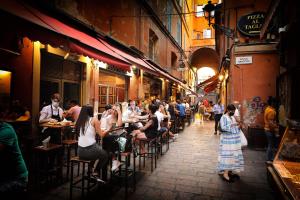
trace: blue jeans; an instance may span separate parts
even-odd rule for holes
[[[272,132],[266,131],[265,132],[267,139],[268,144],[267,149],[267,161],[273,161],[274,157],[274,151],[276,139],[275,135]]]

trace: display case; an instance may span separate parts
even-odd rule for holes
[[[300,200],[300,127],[298,122],[291,123],[291,121],[286,129],[279,146],[275,158],[273,162],[268,164],[267,166],[269,178],[272,178],[274,183],[276,184],[284,199],[295,199]]]

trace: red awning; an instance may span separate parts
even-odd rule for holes
[[[135,57],[113,46],[107,42],[99,38],[99,41],[103,44],[108,48],[114,52],[118,54],[122,57],[131,62],[137,65],[142,68],[148,72],[152,73],[157,74],[156,72],[157,72],[155,68],[154,68],[148,64],[143,60],[141,58]]]
[[[208,93],[213,91],[217,88],[219,81],[217,78],[216,80],[205,86],[204,91],[204,92]]]
[[[206,80],[202,82],[197,85],[198,88],[204,86],[204,85],[214,81],[218,80],[218,74],[215,75]]]
[[[40,26],[56,33],[67,37],[68,44],[71,52],[75,52],[87,56],[98,59],[111,65],[113,65],[126,71],[130,71],[130,63],[118,54],[114,52],[99,41],[98,39],[80,31],[72,27],[67,25],[56,19],[46,15],[31,7],[15,1],[11,0],[12,1],[5,1],[0,4],[0,9],[15,15],[28,21],[36,25]],[[41,41],[45,41],[50,44],[57,46],[60,40],[60,37],[46,37]],[[30,39],[36,40],[37,38],[41,38],[41,36],[37,36],[41,32],[35,34],[31,33],[28,33],[28,37],[32,36],[34,37]],[[66,45],[64,41],[61,45]],[[61,39],[66,40],[66,38]],[[88,48],[85,47],[88,46]]]
[[[149,65],[156,70],[158,74],[171,81],[175,82],[179,84],[184,84],[178,80],[174,77],[166,72],[165,72],[157,67],[153,64],[152,64],[150,60],[145,60],[147,59],[143,60]]]

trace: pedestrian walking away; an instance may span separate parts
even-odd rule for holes
[[[224,107],[221,105],[221,101],[219,100],[213,107],[214,116],[215,124],[215,130],[214,134],[217,135],[217,134],[219,123],[220,120],[224,111]]]

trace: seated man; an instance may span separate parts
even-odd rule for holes
[[[73,122],[76,122],[80,113],[81,109],[81,107],[79,106],[77,101],[75,100],[71,100],[70,103],[70,109],[64,113],[64,117],[66,118],[70,117]]]
[[[0,122],[0,180],[0,194],[6,193],[11,195],[15,195],[17,196],[21,194],[26,190],[28,179],[28,172],[19,147],[18,142],[17,136],[14,130],[10,125],[6,123]]]

